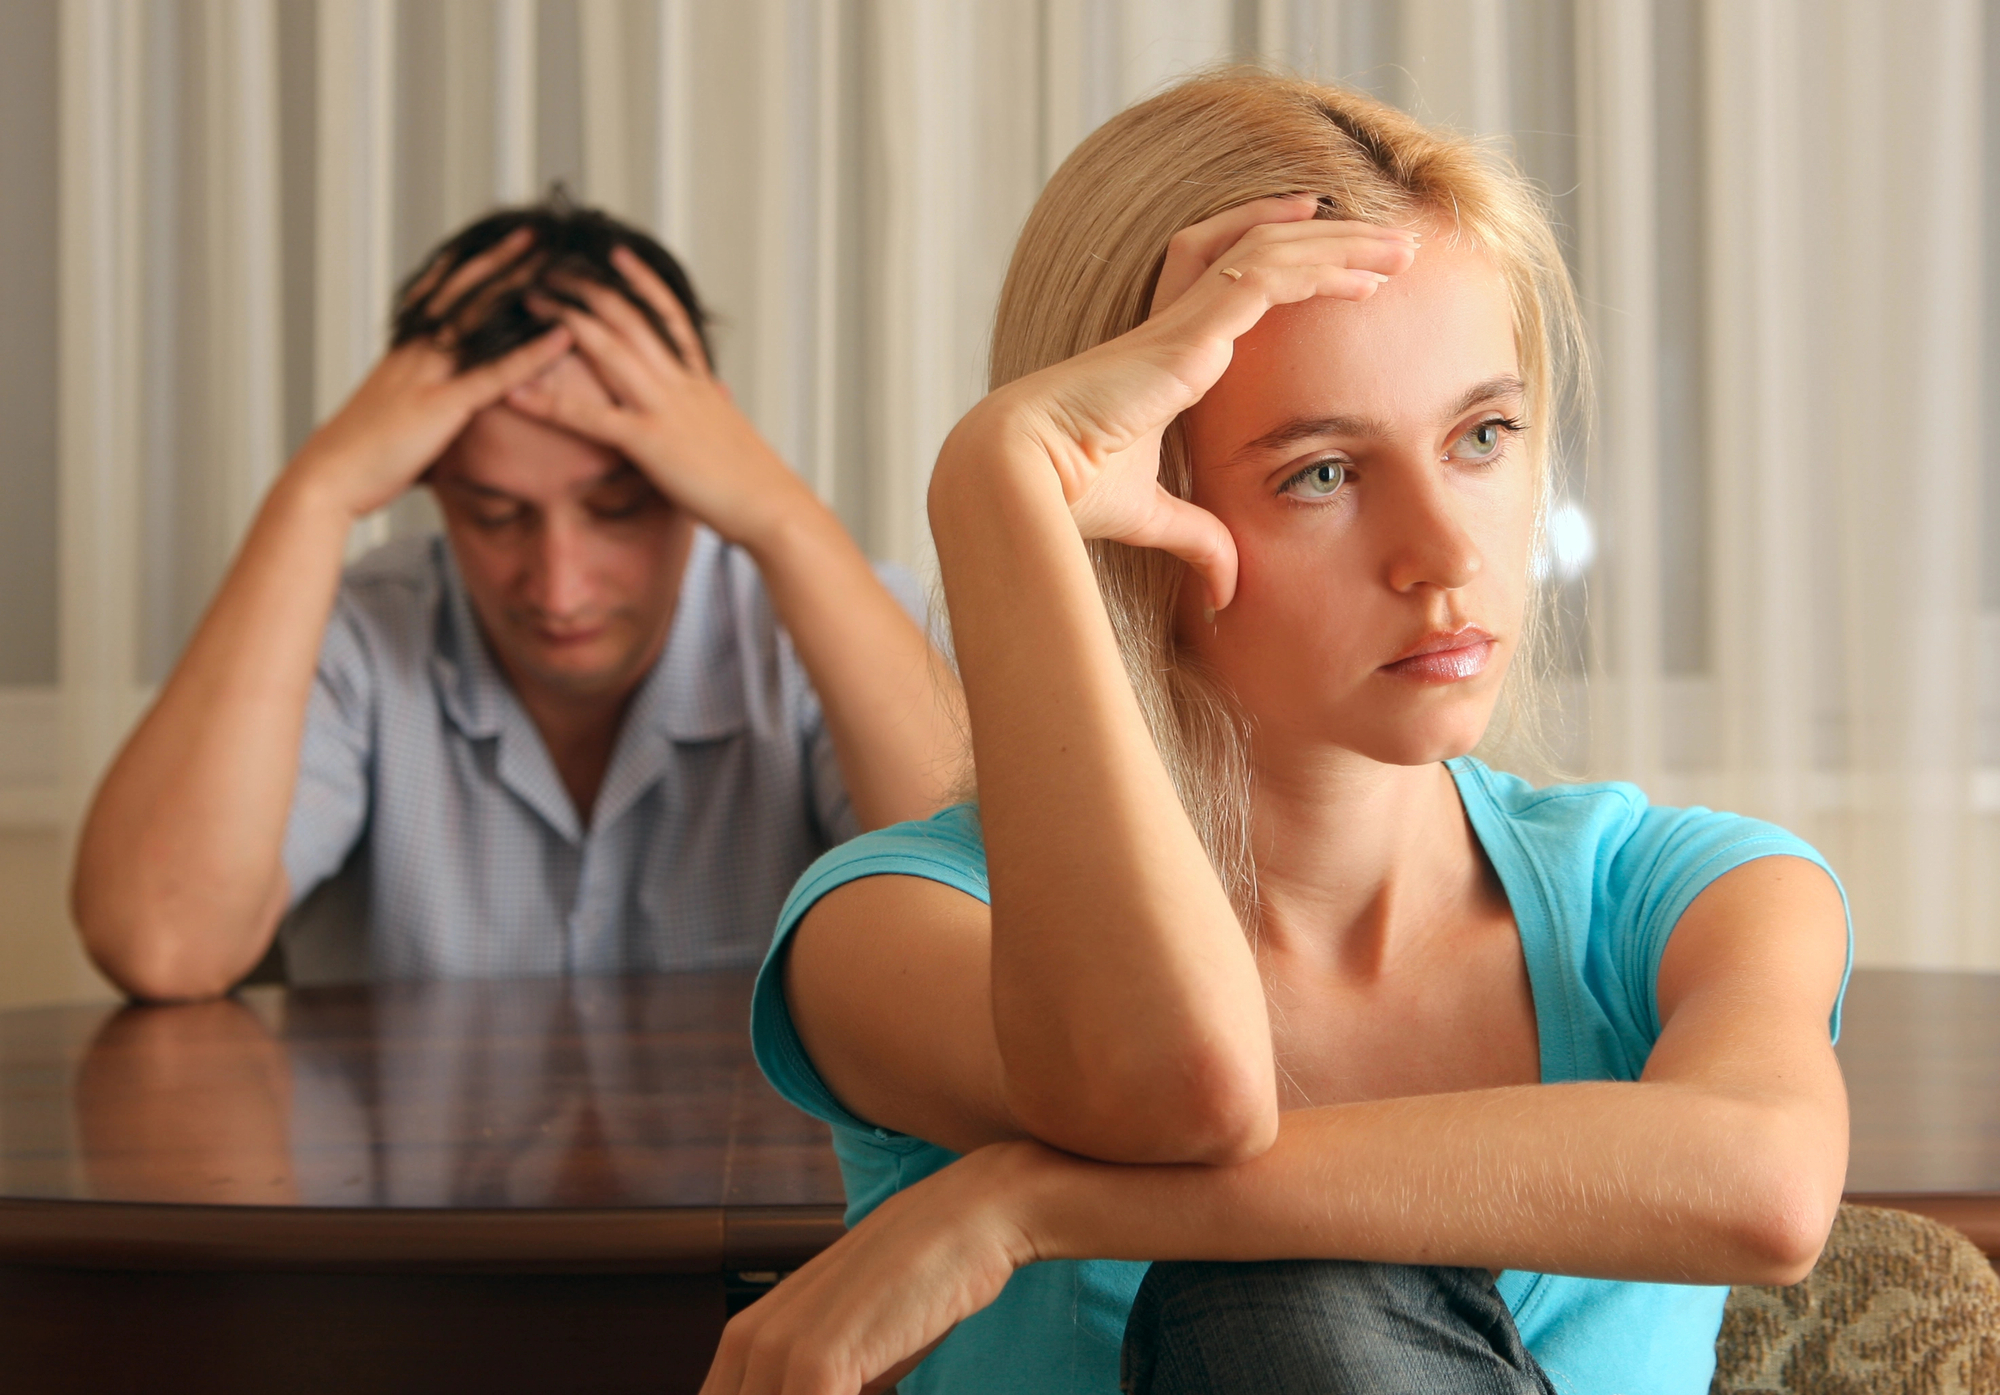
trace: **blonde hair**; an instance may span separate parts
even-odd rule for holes
[[[1550,425],[1584,367],[1576,299],[1541,195],[1509,164],[1486,145],[1424,126],[1402,112],[1358,93],[1256,69],[1229,68],[1194,77],[1124,111],[1087,136],[1051,178],[1025,223],[1000,294],[990,356],[990,387],[997,387],[1125,333],[1145,321],[1169,239],[1179,230],[1256,198],[1304,192],[1320,197],[1319,217],[1396,224],[1429,217],[1484,250],[1499,266],[1509,291],[1530,431],[1524,442],[1537,479],[1537,551],[1551,483]],[[1257,921],[1257,894],[1251,841],[1248,731],[1229,695],[1175,643],[1173,615],[1184,566],[1166,553],[1101,541],[1090,544],[1095,571],[1142,713],[1189,816],[1246,928]],[[1527,625],[1485,752],[1508,740],[1532,746],[1547,636],[1547,602],[1535,584]],[[1161,444],[1160,480],[1175,496],[1189,498],[1193,481],[1185,441],[1177,422]]]

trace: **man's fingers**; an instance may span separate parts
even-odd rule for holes
[[[462,405],[469,413],[489,404],[516,386],[526,382],[561,357],[572,345],[572,333],[566,326],[558,324],[532,341],[513,350],[504,356],[466,371],[454,380],[453,387],[460,396]]]
[[[685,367],[707,376],[711,370],[701,346],[700,338],[686,309],[650,266],[629,247],[621,245],[612,253],[614,262],[637,292],[659,313],[681,355]]]
[[[629,401],[653,403],[659,383],[686,372],[637,308],[620,292],[597,283],[562,282],[554,288],[585,302],[587,310],[549,300],[546,312],[571,325],[586,356],[601,369],[602,377]]]
[[[579,392],[565,390],[545,377],[538,377],[508,390],[504,401],[523,413],[606,445],[623,447],[628,433],[625,429],[628,418],[614,404]]]
[[[654,388],[628,342],[590,312],[543,298],[530,299],[530,308],[560,322],[569,328],[581,356],[615,397],[629,405],[646,408],[656,405]]]
[[[429,298],[425,306],[426,312],[434,317],[451,308],[471,289],[529,249],[533,240],[532,229],[520,227],[483,252],[468,259]],[[413,293],[412,300],[421,298]]]

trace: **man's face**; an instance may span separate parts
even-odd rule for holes
[[[529,418],[501,404],[482,410],[432,470],[430,478],[472,607],[500,663],[523,696],[622,698],[641,682],[665,643],[693,533],[693,520],[663,497],[637,468],[609,449]],[[572,355],[548,370],[553,375],[580,375],[579,388],[603,393],[594,376]]]

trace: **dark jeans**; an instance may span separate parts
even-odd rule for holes
[[[1256,1263],[1164,1262],[1153,1264],[1138,1293],[1124,1336],[1122,1388],[1131,1395],[1552,1395],[1555,1389],[1519,1337],[1510,1314],[1486,1270],[1331,1261],[1277,1261]]]

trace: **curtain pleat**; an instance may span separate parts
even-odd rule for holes
[[[1079,138],[1126,103],[1201,64],[1247,56],[1367,87],[1428,117],[1493,137],[1545,185],[1583,289],[1597,352],[1598,411],[1566,457],[1564,545],[1553,556],[1570,618],[1562,755],[1575,775],[1639,780],[1660,800],[1716,804],[1783,821],[1824,845],[1849,882],[1864,957],[1874,962],[2000,967],[2000,771],[1991,770],[2000,660],[1981,657],[2000,620],[1981,606],[1983,440],[1986,46],[1979,0],[625,0],[62,0],[56,161],[60,216],[58,452],[61,754],[59,817],[72,817],[143,697],[170,664],[268,482],[314,419],[336,407],[380,351],[392,287],[430,243],[494,203],[533,198],[559,178],[576,197],[653,227],[685,261],[718,315],[718,365],[750,413],[874,554],[925,565],[924,483],[938,443],[982,389],[992,306],[1014,236],[1041,183]],[[358,528],[356,549],[431,521],[416,501]]]

